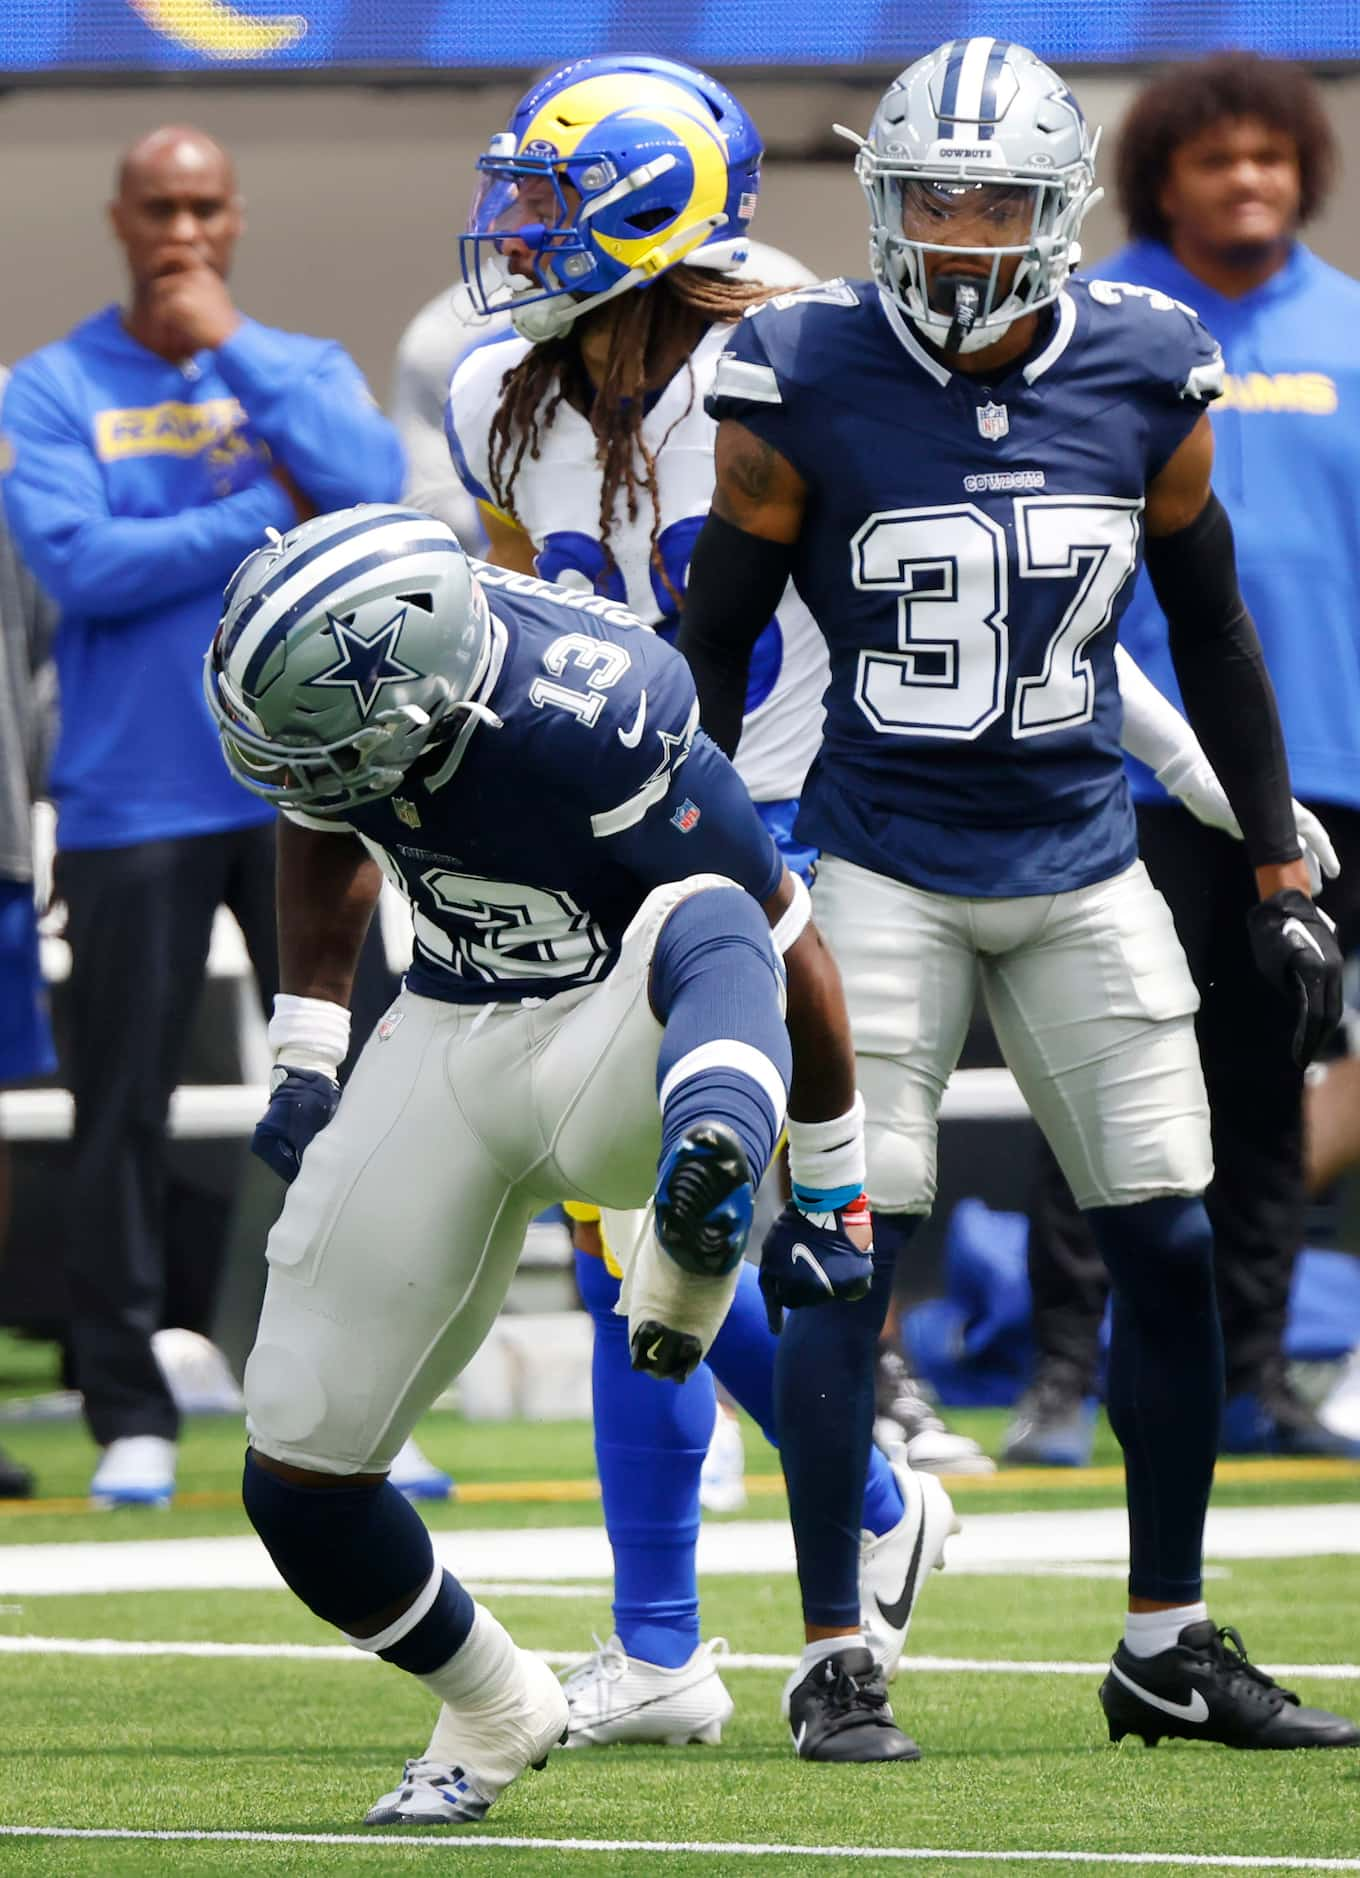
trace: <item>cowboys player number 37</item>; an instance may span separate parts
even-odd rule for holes
[[[866,1117],[867,1189],[875,1220],[874,1304],[830,1313],[830,1333],[874,1338],[887,1303],[893,1255],[934,1201],[936,1117],[980,984],[1003,1052],[1102,1248],[1115,1298],[1107,1390],[1110,1420],[1124,1449],[1131,1545],[1129,1615],[1100,1694],[1111,1736],[1177,1734],[1251,1748],[1349,1745],[1360,1737],[1340,1718],[1303,1708],[1245,1660],[1237,1633],[1216,1628],[1202,1599],[1201,1550],[1222,1397],[1222,1354],[1203,1192],[1212,1174],[1207,1106],[1192,1020],[1197,998],[1169,913],[1141,866],[1120,753],[1121,701],[1114,640],[1141,561],[1165,615],[1187,713],[1240,824],[1260,896],[1248,919],[1257,964],[1296,1010],[1295,1055],[1309,1061],[1340,1017],[1340,957],[1325,916],[1312,905],[1273,692],[1237,583],[1230,526],[1209,482],[1214,449],[1207,409],[1223,380],[1219,348],[1189,309],[1162,294],[1072,276],[1081,221],[1094,199],[1094,146],[1077,101],[1059,77],[1021,46],[975,37],[944,45],[903,72],[882,99],[855,161],[870,213],[873,280],[829,282],[755,307],[730,334],[707,404],[719,421],[715,502],[692,559],[681,645],[695,674],[704,726],[730,751],[749,648],[791,574],[827,640],[831,669],[825,737],[804,789],[796,835],[821,850],[813,908],[843,973]],[[851,1497],[873,1413],[867,1387],[825,1436],[851,1457],[841,1474]],[[779,1359],[794,1365],[819,1327],[795,1313]]]

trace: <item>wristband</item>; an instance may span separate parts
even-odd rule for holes
[[[837,1119],[809,1123],[788,1118],[789,1162],[794,1198],[801,1211],[831,1212],[851,1204],[863,1192],[866,1176],[866,1158],[863,1126],[866,1107],[858,1091],[852,1109]]]
[[[793,890],[792,898],[771,929],[771,937],[781,959],[801,935],[811,918],[811,903],[808,888],[799,875],[790,873]]]
[[[333,1079],[349,1048],[351,1016],[346,1008],[332,1001],[279,992],[274,999],[274,1012],[268,1027],[267,1037],[275,1062],[324,1073]]]

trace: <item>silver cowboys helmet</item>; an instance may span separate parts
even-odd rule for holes
[[[993,38],[976,37],[948,42],[902,71],[881,99],[866,137],[835,127],[859,146],[855,167],[870,207],[872,268],[877,282],[916,327],[946,350],[971,351],[995,343],[1016,319],[1053,301],[1080,258],[1078,231],[1100,194],[1093,181],[1099,130],[1092,138],[1078,103],[1062,80],[1026,48]],[[927,256],[945,257],[928,271]],[[1006,262],[1017,262],[1008,286]]]
[[[311,519],[249,554],[227,584],[220,624],[204,663],[204,689],[229,769],[245,787],[275,803],[335,814],[390,794],[426,747],[447,739],[469,710],[492,716],[474,697],[490,665],[492,626],[486,599],[450,527],[424,514],[396,506],[365,505]]]

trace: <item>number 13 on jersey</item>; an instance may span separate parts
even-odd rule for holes
[[[879,734],[914,734],[967,741],[978,738],[1003,715],[1018,633],[1012,628],[1007,530],[973,503],[883,512],[870,516],[851,541],[852,577],[858,590],[897,593],[897,652],[861,651],[854,694],[861,710]],[[1095,680],[1084,649],[1110,622],[1117,598],[1137,563],[1142,501],[1095,497],[1037,496],[1014,498],[1015,565],[1020,582],[1070,582],[1072,592],[1035,607],[1040,589],[1031,590],[1026,612],[1056,622],[1026,634],[1024,656],[1036,669],[1016,677],[1010,727],[1015,738],[1033,737],[1088,722],[1095,712]]]

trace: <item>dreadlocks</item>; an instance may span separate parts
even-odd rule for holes
[[[690,353],[710,323],[735,323],[747,309],[780,290],[753,282],[741,282],[709,270],[680,266],[669,270],[645,291],[633,292],[585,317],[612,319],[614,327],[607,372],[598,388],[592,387],[581,361],[578,329],[534,346],[503,378],[501,398],[490,427],[490,481],[496,505],[513,517],[515,482],[524,459],[538,460],[545,437],[564,398],[588,415],[602,472],[599,525],[608,568],[615,565],[611,547],[612,525],[621,490],[625,496],[629,521],[637,520],[644,491],[651,504],[650,562],[674,603],[681,600],[662,564],[657,545],[661,524],[655,460],[675,427],[692,409],[695,385]],[[642,435],[649,379],[662,358],[683,346],[690,398],[654,451]]]

